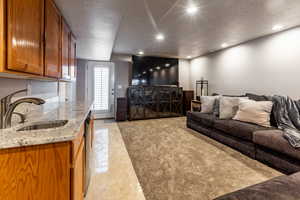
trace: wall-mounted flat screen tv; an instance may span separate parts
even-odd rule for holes
[[[177,85],[178,87],[178,66],[179,62],[178,59],[170,58],[166,58],[147,56],[133,56],[132,60],[133,60],[132,83],[132,85],[144,85],[148,86],[167,85]]]

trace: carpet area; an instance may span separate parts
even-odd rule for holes
[[[186,128],[186,118],[182,117],[178,118],[172,118],[148,120],[125,122],[118,123],[123,139],[137,175],[147,200],[210,200],[222,195],[281,175],[281,173],[232,149],[190,129]]]

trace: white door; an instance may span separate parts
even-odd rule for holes
[[[89,62],[89,67],[92,72],[93,76],[92,78],[93,80],[93,89],[92,93],[94,98],[94,111],[95,117],[99,119],[104,118],[113,118],[114,116],[114,64],[110,62]]]

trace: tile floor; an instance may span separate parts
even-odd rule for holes
[[[143,192],[138,180],[120,133],[117,123],[110,121],[97,120],[95,123],[95,132],[93,160],[92,159],[93,166],[92,177],[87,196],[86,196],[85,200],[145,200]]]

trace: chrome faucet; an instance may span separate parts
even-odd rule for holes
[[[1,103],[0,122],[0,129],[9,128],[11,127],[11,123],[12,115],[14,114],[18,115],[21,119],[21,123],[23,123],[25,120],[25,115],[20,113],[14,112],[15,109],[19,104],[24,103],[33,103],[37,105],[40,105],[45,103],[46,102],[42,99],[36,98],[22,98],[12,103],[11,102],[12,97],[17,94],[22,92],[26,92],[28,90],[26,89],[24,90],[17,91],[1,99]]]

